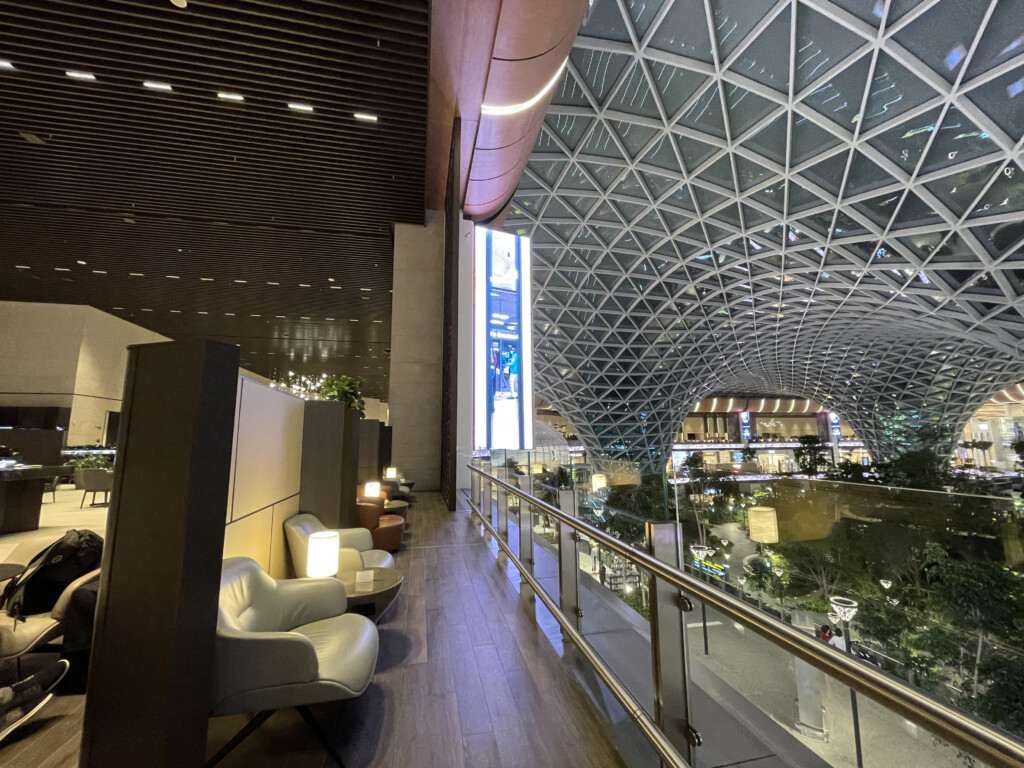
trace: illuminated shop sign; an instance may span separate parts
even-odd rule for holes
[[[741,433],[742,439],[746,441],[751,439],[751,421],[749,412],[742,412],[740,415]]]
[[[829,416],[830,434],[833,440],[838,440],[841,436],[840,416],[834,412],[830,412]]]
[[[475,232],[474,259],[474,448],[524,450],[533,449],[534,402],[532,374],[532,322],[530,260],[530,242],[528,238],[478,227]]]

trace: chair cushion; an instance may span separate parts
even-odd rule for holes
[[[343,614],[298,627],[293,631],[306,637],[312,642],[319,662],[319,679],[336,683],[353,696],[361,694],[369,683],[375,668],[378,651],[378,635],[375,625],[366,617],[354,614]]]
[[[6,612],[0,611],[0,659],[7,659],[16,657],[37,647],[60,635],[62,630],[62,623],[52,618],[47,614],[27,616],[24,621],[13,621]]]
[[[364,568],[395,568],[395,563],[393,556],[389,553],[382,550],[373,549],[361,552]]]

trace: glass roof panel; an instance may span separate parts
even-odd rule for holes
[[[971,208],[997,167],[997,164],[993,163],[979,168],[962,171],[926,184],[925,187],[948,207],[958,217],[963,215]]]
[[[626,23],[621,14],[616,0],[595,0],[587,15],[586,20],[580,29],[579,36],[622,42],[630,42],[630,37]]]
[[[772,160],[781,165],[785,165],[787,140],[788,116],[784,113],[770,122],[744,141],[743,146],[752,150],[768,159]]]
[[[966,79],[969,80],[1019,55],[1024,52],[1024,31],[1021,24],[1019,3],[998,3],[981,37],[967,70]]]
[[[708,36],[703,4],[700,0],[675,0],[672,7],[667,13],[649,42],[650,47],[708,63],[712,63],[711,44]],[[702,23],[694,23],[694,19],[700,19]]]
[[[848,67],[838,72],[830,79],[803,97],[803,103],[843,128],[852,133],[859,113],[870,65],[870,55],[865,55]]]
[[[883,51],[879,55],[862,121],[862,132],[887,121],[937,96],[936,92],[899,63],[891,56]]]
[[[921,174],[926,174],[939,169],[951,167],[998,151],[998,147],[988,134],[976,126],[972,121],[965,117],[957,106],[951,104],[936,134],[924,164],[921,169]]]
[[[719,138],[725,138],[726,133],[721,110],[721,103],[718,87],[712,82],[681,116],[679,123],[693,129],[703,131]]]
[[[790,15],[789,6],[787,6],[751,44],[747,46],[732,64],[730,70],[760,83],[782,93],[788,93],[789,85],[789,47]]]
[[[570,53],[570,60],[580,77],[586,84],[598,103],[602,103],[605,97],[611,89],[627,65],[631,63],[631,58],[627,55],[592,49],[580,49],[574,48]]]
[[[626,0],[624,4],[634,26],[638,40],[643,38],[666,0]]]
[[[777,104],[752,92],[734,85],[726,85],[725,89],[727,106],[729,113],[731,136],[738,137],[774,110],[778,108]]]
[[[797,16],[797,57],[794,63],[795,75],[795,87],[798,92],[814,82],[845,61],[867,41],[805,5],[799,5]]]
[[[610,109],[636,115],[643,115],[649,117],[659,117],[658,104],[653,95],[643,70],[642,64],[637,63],[633,68],[609,105]]]
[[[648,65],[667,116],[672,117],[683,105],[707,80],[707,76],[692,71],[672,66],[666,63],[652,60],[648,60]]]
[[[1024,134],[1024,73],[1019,67],[968,92],[968,98],[990,118],[1016,143]]]
[[[950,82],[954,82],[967,57],[969,49],[979,28],[990,0],[942,0],[896,33],[893,38]]]
[[[711,0],[712,17],[720,60],[724,60],[739,45],[775,4],[774,0]]]

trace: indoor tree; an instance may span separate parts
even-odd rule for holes
[[[362,394],[365,383],[365,379],[361,377],[342,375],[330,375],[323,378],[317,387],[316,392],[323,400],[344,402],[348,408],[361,412],[365,410],[365,401]]]
[[[794,448],[794,459],[800,471],[806,474],[817,474],[830,463],[825,453],[828,449],[818,435],[803,435],[796,438],[801,447]]]

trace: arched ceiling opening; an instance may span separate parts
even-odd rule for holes
[[[539,391],[559,408],[594,453],[656,465],[665,457],[678,421],[699,397],[714,391],[790,394],[811,397],[841,412],[881,458],[900,450],[917,424],[943,421],[954,429],[997,390],[1024,377],[1022,294],[1024,286],[1024,5],[1007,0],[595,0],[572,52],[506,220],[506,229],[533,237]]]

